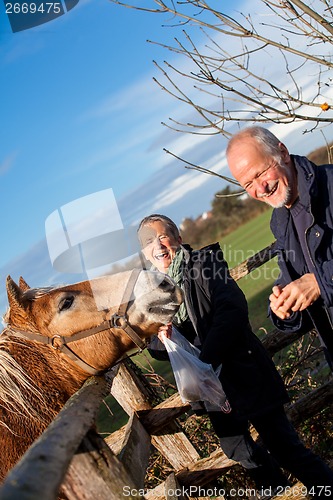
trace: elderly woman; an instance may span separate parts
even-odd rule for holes
[[[283,406],[289,399],[282,381],[273,363],[259,340],[252,331],[249,321],[247,303],[242,291],[231,277],[220,246],[216,243],[195,251],[183,243],[177,227],[173,221],[164,215],[154,214],[143,219],[139,225],[138,234],[145,258],[159,271],[167,273],[183,288],[185,300],[174,320],[177,329],[201,347],[200,359],[216,368],[222,364],[219,377],[232,409],[230,413],[214,411],[208,413],[215,431],[219,437],[222,449],[228,457],[240,463],[254,481],[259,492],[265,490],[281,492],[288,483],[280,468],[285,468],[301,481],[316,498],[321,496],[322,486],[333,487],[333,473],[325,463],[302,444],[295,430],[287,418]],[[255,427],[267,449],[256,444],[251,437],[249,430],[250,422]],[[160,328],[169,336],[170,324]]]

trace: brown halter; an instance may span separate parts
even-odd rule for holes
[[[81,331],[69,337],[58,335],[51,337],[44,336],[39,333],[27,332],[19,330],[9,325],[6,330],[14,333],[15,335],[46,344],[64,353],[71,359],[76,362],[79,366],[93,375],[97,374],[100,372],[84,361],[67,346],[69,343],[83,339],[103,331],[109,330],[113,328],[123,330],[131,339],[138,348],[140,353],[146,346],[146,344],[128,323],[127,315],[127,311],[131,296],[135,286],[136,282],[141,271],[138,269],[133,269],[126,286],[121,303],[119,306],[117,313],[113,314],[110,319],[105,321],[99,325],[95,327]]]

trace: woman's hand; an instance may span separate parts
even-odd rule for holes
[[[163,336],[164,338],[164,334],[167,338],[170,338],[172,333],[172,323],[168,323],[170,324],[163,325],[160,327],[159,327],[157,335],[158,335],[159,340],[163,343],[164,343]]]

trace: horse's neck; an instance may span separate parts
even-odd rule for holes
[[[78,390],[87,376],[64,361],[57,351],[53,350],[47,346],[30,341],[26,339],[10,337],[1,341],[1,350],[3,362],[7,364],[7,370],[0,377],[0,435],[0,442],[8,451],[0,464],[0,481],[9,470],[32,443],[43,431],[49,424],[72,394]],[[12,388],[10,394],[5,394],[8,387]],[[22,368],[23,374],[17,368],[17,364]]]
[[[54,404],[59,409],[69,397],[80,388],[87,376],[79,369],[74,368],[71,363],[66,362],[58,351],[39,343],[24,339],[16,339],[11,345],[11,354],[31,380],[33,385],[47,398],[51,405]]]

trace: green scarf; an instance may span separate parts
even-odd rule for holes
[[[185,265],[183,248],[179,247],[173,260],[166,273],[175,281],[175,283],[183,289],[183,272]],[[189,319],[189,318],[184,301],[180,306],[178,311],[174,317],[173,322],[176,326],[180,325]]]

